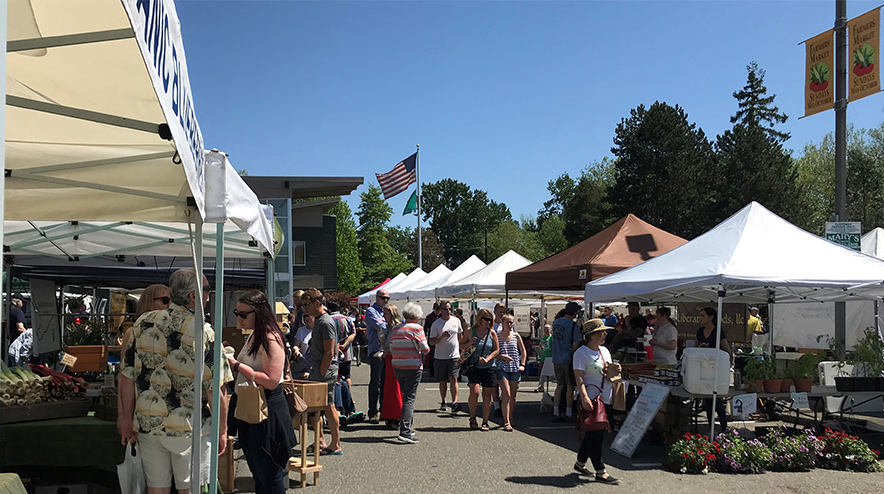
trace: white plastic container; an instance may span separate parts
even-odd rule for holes
[[[728,354],[722,350],[709,348],[685,348],[683,352],[682,365],[683,384],[686,391],[694,394],[711,395],[717,381],[717,393],[723,395],[729,391],[730,381],[730,360]],[[716,372],[718,377],[716,382]]]

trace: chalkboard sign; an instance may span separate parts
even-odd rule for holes
[[[630,459],[645,434],[648,427],[670,392],[670,387],[649,383],[644,385],[643,389],[629,413],[625,421],[621,427],[611,446],[612,450]]]

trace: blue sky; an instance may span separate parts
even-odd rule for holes
[[[834,26],[834,1],[624,1],[514,2],[392,1],[388,2],[218,1],[179,0],[177,4],[198,120],[207,146],[228,152],[233,165],[254,175],[328,175],[365,176],[365,184],[347,199],[354,210],[375,173],[387,171],[421,145],[421,180],[426,183],[450,177],[487,191],[490,198],[507,204],[515,217],[535,214],[549,196],[545,184],[565,172],[575,175],[588,164],[609,156],[616,125],[636,106],[661,101],[683,107],[691,120],[712,138],[727,129],[737,105],[731,94],[745,85],[747,64],[755,60],[766,72],[765,84],[790,120],[779,129],[793,134],[787,145],[799,157],[806,143],[816,142],[835,128],[832,110],[803,119],[804,46],[799,43]],[[847,121],[862,129],[878,126],[884,121],[884,96],[878,94],[850,104]],[[414,218],[400,216],[410,191],[390,199],[394,223],[414,226]],[[879,6],[879,2],[848,1],[848,19]]]

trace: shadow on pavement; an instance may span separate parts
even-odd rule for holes
[[[594,483],[591,480],[579,477],[575,472],[564,476],[539,476],[517,477],[507,477],[505,480],[512,483],[526,485],[538,485],[546,487],[572,488]]]

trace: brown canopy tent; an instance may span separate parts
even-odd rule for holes
[[[686,243],[687,240],[659,229],[631,214],[630,214],[597,234],[559,253],[515,271],[506,274],[506,290],[582,290],[588,281],[594,280],[638,264],[650,258],[658,256]]]

